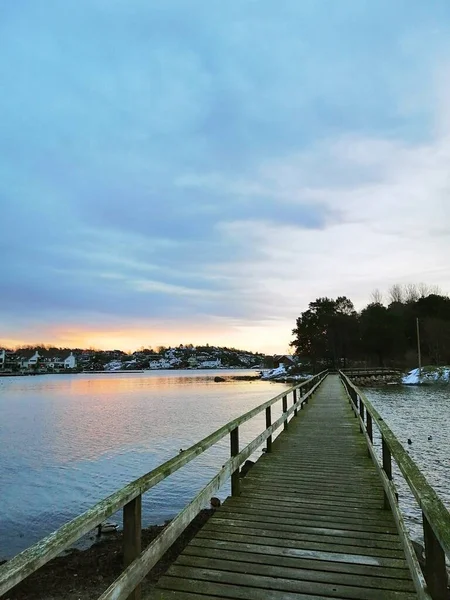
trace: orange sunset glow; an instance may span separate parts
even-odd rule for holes
[[[186,344],[235,347],[268,354],[288,352],[292,325],[292,322],[275,322],[264,325],[236,325],[229,327],[200,326],[193,329],[188,326],[169,325],[166,329],[155,327],[132,327],[128,329],[102,329],[98,328],[86,329],[74,326],[51,328],[49,335],[44,332],[34,331],[29,335],[18,338],[0,338],[0,346],[13,348],[24,345],[40,343],[60,347],[83,348],[93,348],[101,350],[119,349],[130,352],[142,347],[175,346]]]

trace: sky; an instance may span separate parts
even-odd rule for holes
[[[316,297],[346,295],[361,309],[375,288],[386,290],[395,283],[424,282],[450,292],[450,3],[446,0],[339,0],[188,0],[24,0],[0,3],[0,344],[51,343],[59,345],[125,349],[183,343],[225,345],[267,352],[287,352],[296,318]]]

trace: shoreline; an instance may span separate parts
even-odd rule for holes
[[[198,371],[211,372],[220,372],[225,373],[228,371],[256,371],[256,369],[244,367],[232,367],[228,368],[210,368],[166,369],[118,370],[107,370],[103,371],[99,370],[91,371],[75,371],[70,370],[49,372],[0,372],[0,377],[27,377],[32,376],[55,375],[96,375],[100,374],[104,375],[115,374],[132,374],[155,373],[165,371],[169,371],[173,372],[180,371],[190,371],[194,372]],[[242,377],[250,377],[248,376],[235,376],[236,379]],[[255,375],[254,379],[259,379],[260,376]]]
[[[122,548],[123,530],[115,533],[105,535],[87,549],[81,550],[73,548],[53,559],[7,593],[4,600],[88,600],[99,597],[123,571],[123,552]],[[158,580],[172,564],[190,541],[214,513],[214,509],[203,509],[193,520],[155,566],[151,569],[142,583],[142,590],[146,593],[153,589]],[[153,525],[142,529],[142,549],[148,546],[164,529],[171,521],[166,521],[164,525]]]

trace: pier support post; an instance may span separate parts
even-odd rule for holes
[[[141,554],[141,512],[142,496],[139,495],[123,507],[123,553],[124,567],[128,566]],[[140,583],[129,596],[127,600],[141,600],[141,587]]]
[[[297,406],[296,408],[297,402],[297,391],[295,388],[293,391],[293,403],[295,407],[294,412],[294,416],[297,416]]]
[[[436,536],[425,515],[422,512],[425,551],[425,577],[430,594],[433,600],[447,600],[448,596],[447,585],[447,574],[445,562],[445,554]]]
[[[230,447],[231,457],[237,456],[239,453],[239,428],[237,427],[230,432]],[[231,490],[232,496],[240,496],[240,481],[239,474],[240,476],[239,467],[231,474]]]

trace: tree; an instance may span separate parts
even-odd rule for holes
[[[297,318],[296,327],[293,331],[295,338],[291,343],[297,355],[309,358],[315,370],[319,362],[327,365],[336,367],[346,363],[349,354],[358,343],[358,327],[357,314],[351,301],[343,295],[335,300],[326,297],[317,299],[309,304],[309,308]]]
[[[422,343],[426,350],[432,364],[437,365],[442,365],[450,363],[450,321],[446,321],[442,319],[431,317],[427,317],[423,322],[421,327],[422,335]]]
[[[401,285],[399,284],[394,284],[389,290],[389,295],[390,303],[403,303],[404,300],[403,295],[403,290]]]
[[[392,350],[394,333],[393,328],[393,319],[388,309],[379,303],[370,303],[361,313],[360,318],[361,342],[363,350],[371,356],[376,356],[379,366],[384,366],[385,359],[389,356]]]
[[[383,295],[381,291],[377,288],[373,290],[371,294],[371,300],[372,300],[371,304],[378,304],[382,305],[383,303]]]

